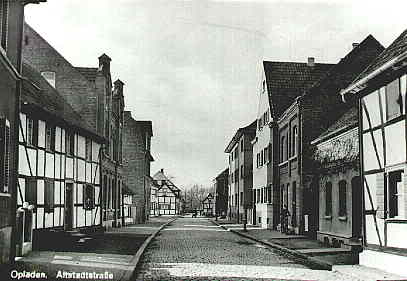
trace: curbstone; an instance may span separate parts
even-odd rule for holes
[[[232,229],[228,229],[228,228],[212,220],[210,220],[213,224],[217,225],[228,231],[236,234],[240,236],[257,242],[262,244],[273,248],[285,254],[287,254],[295,257],[301,259],[301,262],[308,266],[309,266],[313,269],[332,270],[332,265],[329,263],[321,261],[309,256],[299,252],[268,241],[264,241],[256,238],[247,234],[242,233],[238,231]]]
[[[162,225],[146,239],[133,257],[130,261],[131,266],[133,266],[133,269],[125,272],[125,274],[119,279],[122,281],[133,280],[135,277],[136,270],[139,264],[140,260],[146,249],[150,243],[157,235],[161,230],[179,218],[177,217],[175,218],[170,220],[164,224]]]

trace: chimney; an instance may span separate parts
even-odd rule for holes
[[[359,44],[360,43],[352,43],[352,49],[355,49]]]
[[[119,79],[117,79],[114,83],[114,88],[115,92],[121,96],[123,95],[123,89],[124,83]]]
[[[100,70],[105,74],[109,74],[110,72],[110,66],[111,58],[105,54],[103,54],[98,58],[99,60],[99,70]]]
[[[164,169],[162,167],[160,171],[162,173],[164,173]]]
[[[315,58],[313,57],[308,57],[307,66],[312,67],[315,65]]]

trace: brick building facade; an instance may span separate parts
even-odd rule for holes
[[[228,209],[228,189],[229,173],[229,169],[227,168],[221,173],[213,180],[214,187],[213,189],[215,193],[214,198],[215,196],[214,214],[220,216],[226,216]]]
[[[127,180],[127,186],[132,194],[132,199],[131,203],[132,209],[132,218],[134,223],[142,223],[146,221],[150,214],[151,187],[150,164],[154,160],[151,154],[151,138],[153,135],[151,121],[138,121],[134,119],[129,111],[124,111],[123,153],[124,155],[123,166],[124,174]]]

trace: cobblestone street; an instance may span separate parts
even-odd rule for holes
[[[180,218],[164,229],[151,243],[144,254],[136,276],[136,280],[347,280],[344,276],[332,271],[313,270],[288,258],[273,250],[239,236],[214,225],[205,218]],[[348,280],[355,280],[354,277]]]

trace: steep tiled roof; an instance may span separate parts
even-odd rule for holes
[[[99,68],[87,67],[75,67],[75,69],[79,71],[88,81],[93,82],[95,81],[97,75],[98,69]]]
[[[358,124],[358,112],[357,107],[352,107],[347,111],[316,139],[317,142],[322,141],[327,138],[332,137],[348,129],[355,128]]]
[[[263,63],[269,95],[270,106],[272,110],[273,117],[278,118],[289,106],[295,99],[297,97],[301,95],[318,80],[322,78],[333,65],[334,64],[327,64],[315,63],[314,66],[308,66],[307,63],[291,62],[276,62],[264,61]]]
[[[323,79],[318,81],[307,91],[306,95],[319,91],[331,92],[329,94],[337,95],[339,98],[339,91],[346,86],[358,76],[379,54],[383,52],[384,48],[372,35],[369,35],[359,44],[355,47],[343,58],[335,65],[330,70]]]
[[[37,87],[35,87],[27,81],[24,81],[24,87],[21,98],[22,107],[28,108],[34,106],[35,109],[39,109],[47,114],[57,122],[63,123],[66,125],[75,127],[80,130],[83,130],[92,135],[102,138],[101,136],[84,121],[78,113],[73,110],[73,109],[58,92],[58,91],[49,84],[42,76],[42,75],[28,64],[24,62],[22,66],[22,72],[24,77],[25,77]]]
[[[256,132],[257,124],[257,120],[255,120],[249,125],[245,127],[239,128],[225,149],[225,153],[229,153],[233,148],[237,142],[243,134],[250,134],[254,137]]]
[[[405,31],[400,34],[398,38],[394,41],[379,55],[377,57],[355,80],[354,83],[362,79],[382,66],[391,60],[395,58],[403,53],[407,52],[407,28]]]
[[[166,176],[162,170],[159,170],[153,177],[153,179],[155,182],[160,181],[164,181],[167,186],[173,191],[180,191],[180,189]]]

